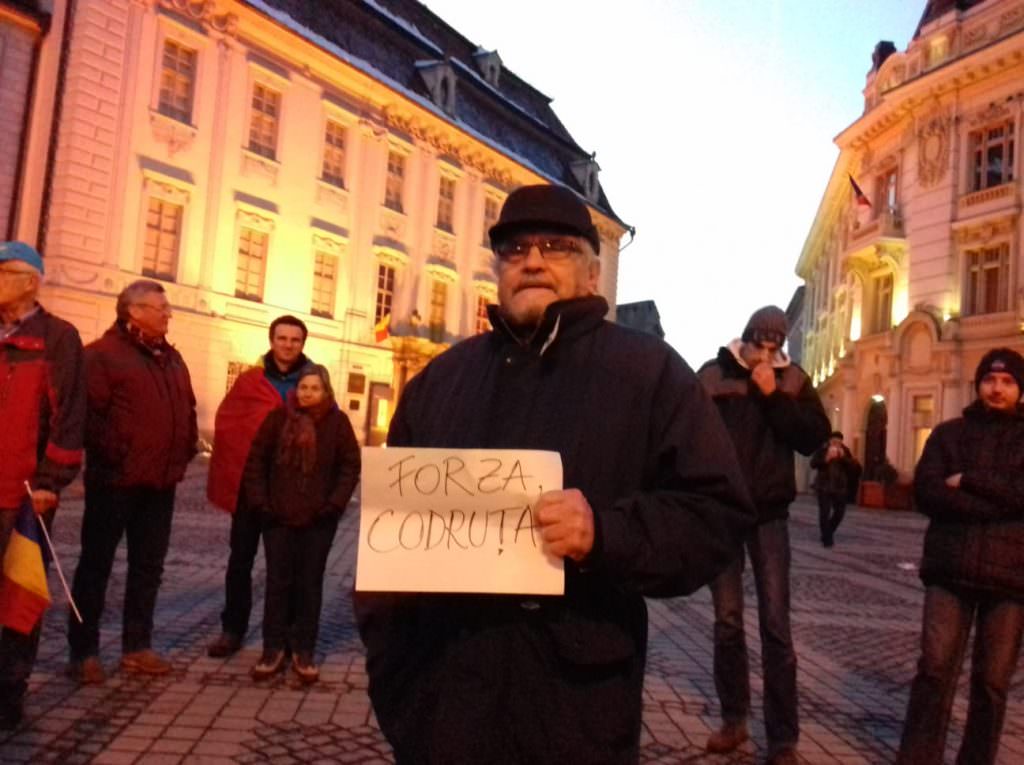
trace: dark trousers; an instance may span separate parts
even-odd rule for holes
[[[975,627],[967,720],[961,745],[956,761],[958,765],[988,765],[995,762],[1004,720],[1008,689],[1017,664],[1024,627],[1024,604],[996,597],[982,597],[955,593],[938,586],[929,586],[926,590],[921,641],[922,652],[911,690],[898,761],[900,765],[942,765],[951,709],[972,623]]]
[[[82,624],[69,614],[68,636],[72,661],[76,661],[99,654],[99,624],[104,609],[106,590],[116,551],[122,537],[126,536],[128,560],[123,610],[122,649],[125,654],[151,648],[154,611],[170,537],[175,493],[174,488],[160,490],[136,487],[124,488],[87,486],[81,534],[81,555],[74,577],[72,592],[83,618]]]
[[[834,543],[834,535],[844,518],[846,506],[846,496],[842,494],[834,494],[822,492],[818,494],[819,518],[819,526],[822,543],[829,544]]]
[[[791,556],[787,520],[783,519],[760,524],[745,546],[749,556],[757,594],[764,686],[764,714],[770,756],[786,748],[795,747],[799,736],[798,704],[796,674],[797,662],[792,642],[790,626],[790,593],[789,576]],[[750,702],[749,663],[744,630],[743,574],[744,556],[740,555],[710,586],[715,612],[714,637],[714,678],[721,705],[722,719],[727,723],[739,723],[749,716]]]
[[[282,651],[287,644],[295,654],[312,654],[315,649],[319,626],[324,572],[338,522],[338,516],[333,514],[304,527],[291,527],[270,521],[263,534],[267,570],[263,628],[264,652]]]
[[[243,639],[248,629],[252,604],[252,570],[259,547],[265,516],[261,513],[252,511],[241,496],[236,509],[232,516],[230,535],[230,551],[225,580],[225,606],[221,614],[222,630]]]
[[[27,682],[32,670],[37,653],[42,623],[42,618],[29,635],[4,627],[0,633],[0,702],[19,703],[27,688]],[[18,509],[0,509],[0,561],[2,561],[17,517]],[[52,530],[55,510],[51,508],[42,515],[48,530]],[[44,566],[47,559],[44,554]]]

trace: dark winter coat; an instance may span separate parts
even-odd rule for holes
[[[197,452],[196,403],[186,365],[179,352],[168,344],[160,355],[137,342],[121,324],[115,323],[103,336],[85,347],[85,364],[88,393],[88,412],[86,430],[86,481],[95,486],[171,488],[183,478],[188,464]]]
[[[801,368],[784,357],[775,371],[777,389],[766,397],[751,380],[751,371],[738,361],[732,350],[723,346],[716,358],[704,364],[697,375],[715,402],[733,442],[748,489],[757,508],[759,523],[788,518],[788,506],[796,497],[794,450],[808,457],[830,435],[831,426],[809,377]]]
[[[984,591],[1024,601],[1024,413],[1003,414],[986,410],[979,401],[964,409],[963,417],[941,423],[929,437],[915,472],[914,485],[917,509],[931,518],[926,535],[920,575],[925,584]],[[951,488],[945,485],[946,477],[962,472],[960,488]]]
[[[296,467],[277,464],[275,457],[288,410],[280,407],[266,416],[252,444],[243,478],[246,500],[250,508],[258,512],[264,512],[284,525],[299,527],[307,526],[324,515],[341,514],[351,497],[359,478],[361,462],[359,446],[348,418],[334,405],[316,424],[316,461],[311,474],[305,475]]]
[[[859,464],[845,444],[841,445],[842,456],[830,461],[825,459],[830,445],[826,443],[813,454],[810,461],[810,466],[817,471],[814,484],[814,488],[819,496],[843,497],[852,502],[855,496],[861,472]]]
[[[565,487],[579,489],[594,510],[597,542],[582,568],[567,560],[565,597],[526,599],[509,596],[357,596],[357,618],[368,653],[369,690],[380,723],[402,762],[472,761],[619,762],[636,759],[648,617],[642,596],[677,596],[703,587],[735,557],[754,519],[729,439],[713,406],[687,364],[663,341],[604,321],[607,304],[600,296],[554,302],[531,340],[519,341],[492,309],[492,332],[463,341],[434,360],[406,387],[390,427],[389,446],[552,450],[562,455]],[[487,749],[508,738],[533,745],[529,754]]]
[[[32,488],[59,492],[76,476],[81,466],[86,409],[86,397],[81,341],[77,330],[69,323],[54,316],[40,306],[24,319],[10,335],[0,341],[0,503],[0,508],[17,508],[26,494],[25,481],[29,481]]]

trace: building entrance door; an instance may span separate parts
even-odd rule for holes
[[[887,408],[884,400],[873,400],[868,411],[865,439],[864,468],[864,480],[879,480],[883,477],[879,474],[886,462],[887,430]]]

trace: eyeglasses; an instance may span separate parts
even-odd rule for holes
[[[579,244],[572,237],[558,236],[539,236],[535,237],[516,237],[499,243],[495,246],[494,251],[498,258],[505,263],[517,263],[525,259],[533,247],[537,247],[542,257],[546,260],[562,260],[582,252]]]
[[[14,268],[4,268],[0,267],[0,277],[11,278],[19,276],[31,276],[35,272]]]
[[[159,305],[160,306],[147,303],[138,302],[131,305],[150,309],[162,314],[171,315],[172,309],[169,304]]]

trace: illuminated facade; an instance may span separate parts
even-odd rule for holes
[[[162,281],[175,311],[170,338],[188,361],[199,400],[200,428],[209,434],[215,409],[233,377],[267,349],[266,326],[279,313],[298,314],[310,327],[307,355],[330,368],[340,403],[362,439],[380,442],[401,388],[429,359],[457,340],[487,328],[484,308],[497,294],[485,232],[510,190],[527,183],[555,181],[570,185],[589,203],[602,238],[602,292],[614,306],[619,240],[625,228],[611,209],[598,180],[598,165],[572,139],[550,108],[549,99],[503,67],[497,54],[475,46],[422,5],[411,0],[247,0],[78,0],[74,1],[56,115],[57,151],[47,181],[40,241],[48,276],[43,298],[53,311],[75,322],[86,341],[98,336],[114,318],[114,297],[123,286],[140,275]]]
[[[1018,141],[1024,116],[1024,5],[1017,0],[931,0],[906,52],[880,42],[864,89],[865,113],[835,139],[841,151],[796,269],[806,283],[803,358],[834,421],[864,460],[868,474],[887,459],[908,479],[929,432],[940,421],[956,416],[974,398],[973,371],[985,350],[999,345],[1024,350],[1024,285],[1021,274],[1021,177]],[[863,192],[859,202],[851,178]]]

